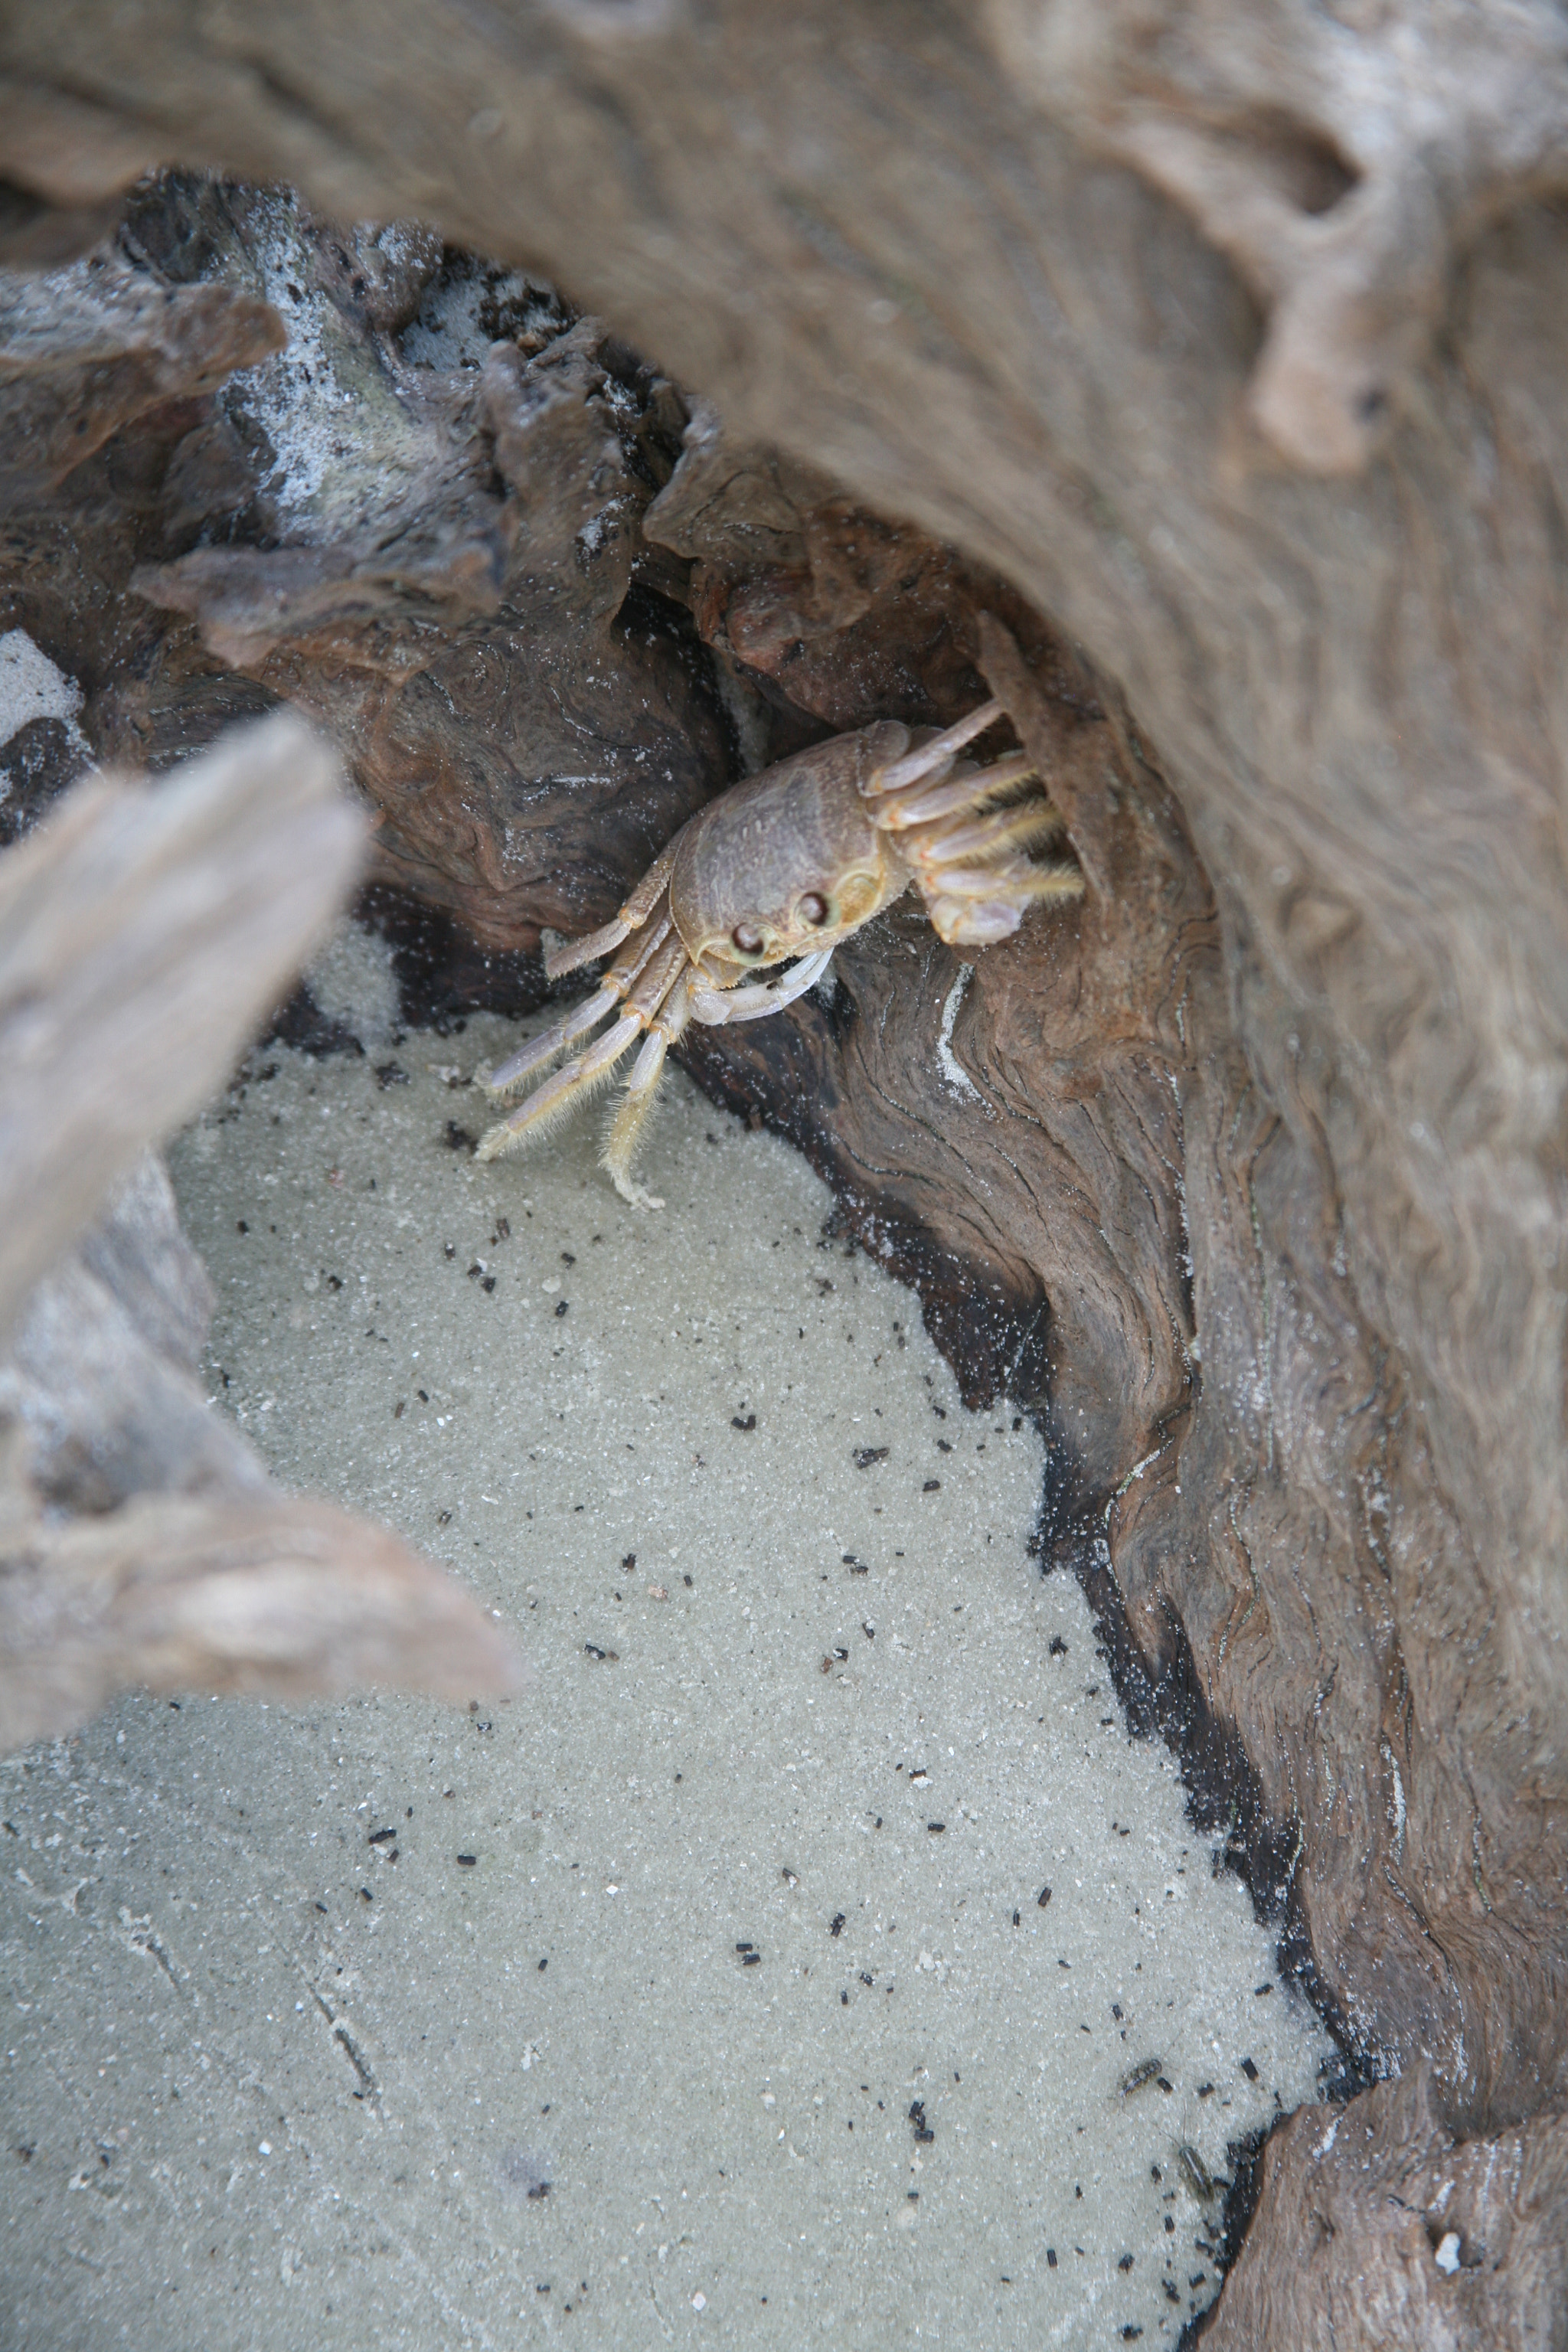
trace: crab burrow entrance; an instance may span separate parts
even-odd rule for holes
[[[626,1207],[599,1173],[591,1121],[529,1161],[477,1166],[468,1146],[484,1114],[468,1076],[516,1031],[477,1018],[461,1036],[375,1034],[375,986],[360,988],[365,1058],[318,1061],[273,1046],[174,1150],[182,1213],[218,1285],[211,1387],[285,1478],[377,1514],[458,1572],[517,1630],[532,1681],[516,1703],[467,1713],[398,1697],[299,1708],[126,1700],[79,1738],[6,1768],[4,1808],[29,1879],[4,1897],[17,2000],[6,2081],[30,2200],[12,2233],[12,2312],[28,2346],[133,2339],[204,2346],[232,2328],[237,2280],[255,2345],[530,2343],[571,2322],[584,2343],[837,2344],[1169,2345],[1214,2294],[1226,2146],[1311,2093],[1328,2042],[1275,1972],[1272,1940],[1185,1820],[1175,1767],[1158,1747],[1128,1739],[1078,1586],[1026,1559],[1044,1460],[1035,1431],[1009,1410],[966,1414],[909,1291],[822,1233],[831,1197],[788,1149],[723,1117],[676,1074],[647,1152],[661,1216]],[[352,935],[343,954],[372,982],[379,950]]]

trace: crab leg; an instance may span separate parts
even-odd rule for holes
[[[544,1132],[608,1076],[639,1033],[653,1026],[661,1005],[688,967],[685,948],[666,917],[647,942],[631,941],[599,996],[626,994],[626,1009],[611,1029],[525,1098],[520,1107],[482,1137],[476,1156],[481,1160],[491,1160],[528,1136]]]
[[[651,917],[646,926],[647,936],[634,935],[617,957],[606,976],[605,983],[624,993],[632,992],[657,952],[662,949],[669,939],[673,926],[667,901],[656,920]]]
[[[552,981],[611,952],[646,922],[663,893],[672,872],[680,835],[679,831],[638,883],[613,921],[594,933],[551,951],[544,959],[546,977]]]
[[[643,1024],[637,1014],[625,1014],[582,1055],[537,1087],[510,1117],[489,1129],[479,1144],[475,1157],[482,1162],[493,1159],[526,1137],[540,1134],[582,1100],[595,1085],[605,1082],[640,1032]]]
[[[660,919],[648,923],[647,939],[634,935],[598,990],[577,1005],[562,1020],[539,1034],[481,1081],[489,1092],[505,1092],[553,1059],[573,1039],[595,1026],[633,986],[654,954],[669,936],[672,925],[667,909]]]
[[[1019,898],[1019,908],[1037,899],[1081,896],[1084,883],[1080,869],[1069,865],[1038,866],[1021,859],[1004,866],[942,868],[928,878],[933,899],[928,901],[928,913],[935,899],[950,898],[974,900],[989,895]]]
[[[918,870],[929,872],[937,880],[947,865],[984,864],[1012,850],[1059,835],[1064,826],[1060,813],[1048,803],[1038,799],[976,818],[966,824],[948,824],[933,830],[928,837],[909,845]]]
[[[1038,788],[999,806],[990,805],[1038,777],[1038,767],[1026,751],[1010,752],[985,768],[952,771],[954,751],[1005,714],[994,700],[878,772],[860,786],[873,824],[895,838],[941,937],[950,945],[986,945],[1016,933],[1029,906],[1041,899],[1079,896],[1084,885],[1080,871],[1066,861],[1037,866],[1024,852],[1062,835],[1064,820]]]
[[[934,779],[936,772],[950,767],[952,756],[1005,714],[1002,702],[992,699],[887,767],[873,773],[860,787],[863,795],[872,799],[922,780]]]
[[[565,1018],[542,1032],[481,1080],[489,1091],[506,1091],[548,1062],[576,1037],[595,1025],[617,1003],[619,992],[607,983],[576,1006]]]
[[[647,1034],[626,1084],[624,1097],[609,1127],[600,1161],[621,1197],[633,1205],[648,1209],[661,1209],[664,1202],[636,1182],[631,1170],[656,1095],[668,1045],[680,1035],[690,1017],[692,978],[689,969],[680,973]]]
[[[1085,888],[1082,873],[1075,865],[1035,866],[1019,859],[1004,868],[949,869],[930,883],[925,909],[934,929],[947,945],[987,946],[1016,933],[1027,906],[1041,900],[1080,898]]]
[[[881,829],[897,831],[940,819],[953,813],[979,808],[985,801],[1037,773],[1027,755],[1020,752],[981,771],[972,772],[922,791],[913,789],[884,798],[870,812],[872,822]]]
[[[788,972],[773,982],[724,991],[696,983],[693,992],[692,1017],[704,1025],[718,1025],[763,1017],[780,1010],[801,996],[823,976],[835,951],[830,948],[804,956]]]
[[[553,981],[587,963],[600,959],[620,945],[633,927],[622,915],[601,929],[547,953],[544,959],[544,967],[547,979]]]

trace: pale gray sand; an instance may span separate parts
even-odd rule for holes
[[[1275,1975],[1271,1940],[1188,1825],[1169,1758],[1126,1738],[1079,1590],[1026,1559],[1042,1449],[1009,1411],[968,1416],[906,1290],[819,1235],[830,1198],[794,1154],[719,1115],[678,1075],[647,1158],[662,1216],[625,1209],[595,1170],[592,1120],[524,1160],[478,1169],[447,1125],[478,1130],[484,1106],[459,1080],[511,1034],[482,1021],[457,1038],[414,1034],[360,1061],[315,1064],[288,1052],[180,1142],[173,1160],[184,1217],[220,1287],[212,1382],[281,1475],[379,1514],[454,1569],[516,1630],[533,1679],[518,1702],[472,1714],[400,1698],[301,1709],[129,1700],[85,1733],[0,1768],[6,1991],[4,2341],[9,2347],[511,2347],[555,2336],[598,2347],[834,2345],[1165,2346],[1215,2290],[1213,2223],[1177,2166],[1184,2139],[1223,2173],[1227,2140],[1311,2094],[1326,2039]],[[367,951],[350,941],[337,971],[363,1015]],[[1117,2087],[1149,2057],[1171,2086]]]

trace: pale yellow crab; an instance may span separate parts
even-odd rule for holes
[[[762,1017],[784,1007],[823,978],[835,948],[915,884],[936,931],[949,945],[983,947],[1016,932],[1031,903],[1081,893],[1080,870],[1066,859],[1039,864],[1026,853],[1061,837],[1061,815],[1034,783],[1038,772],[1021,751],[978,768],[957,756],[1005,716],[994,699],[940,733],[884,721],[815,746],[728,790],[692,816],[658,857],[609,925],[546,956],[552,980],[618,950],[598,990],[483,1080],[492,1092],[510,1091],[620,1008],[613,1025],[483,1136],[477,1155],[486,1160],[544,1132],[604,1082],[639,1036],[644,1040],[607,1135],[601,1162],[623,1198],[640,1207],[662,1206],[633,1180],[632,1164],[668,1049],[691,1021],[710,1024]],[[750,976],[795,959],[792,969],[761,983]]]

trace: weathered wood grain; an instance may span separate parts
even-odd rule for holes
[[[88,1223],[110,1185],[204,1100],[234,1063],[261,1010],[279,997],[344,892],[362,856],[363,821],[341,793],[335,758],[300,720],[283,714],[158,782],[104,775],[85,781],[0,862],[0,1332],[9,1326],[25,1294]]]
[[[217,1499],[140,1496],[108,1514],[55,1522],[16,1502],[17,1486],[7,1481],[0,1548],[0,1746],[7,1748],[76,1727],[121,1689],[141,1685],[160,1693],[195,1690],[291,1698],[343,1693],[365,1682],[416,1688],[450,1699],[515,1690],[519,1682],[511,1647],[455,1582],[383,1529],[321,1501],[273,1494]]]
[[[214,1090],[346,892],[363,855],[363,821],[342,793],[336,759],[298,718],[280,714],[228,740],[163,782],[102,776],[80,783],[0,862],[0,1748],[75,1727],[121,1688],[337,1693],[363,1679],[400,1683],[454,1697],[516,1686],[511,1645],[460,1587],[390,1535],[325,1504],[282,1496],[239,1433],[210,1412],[194,1375],[211,1310],[210,1286],[179,1229],[167,1179],[143,1151]]]

